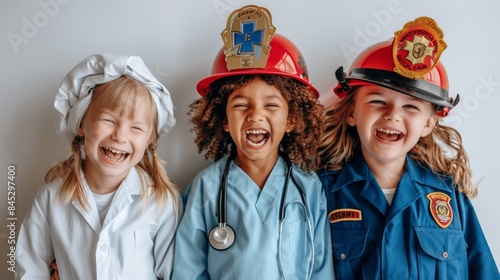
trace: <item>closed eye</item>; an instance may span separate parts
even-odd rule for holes
[[[368,102],[372,104],[377,104],[384,105],[387,103],[381,100],[372,100]]]
[[[101,120],[109,124],[114,124],[114,121],[109,119],[103,119]]]
[[[234,104],[230,107],[235,108],[244,108],[248,107],[248,104],[244,103],[238,103]]]
[[[279,108],[282,106],[280,104],[276,103],[270,103],[265,105],[267,106],[265,107],[275,107]]]
[[[412,104],[408,104],[403,106],[406,108],[412,109],[420,111],[420,108],[419,107]]]

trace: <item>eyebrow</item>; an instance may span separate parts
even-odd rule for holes
[[[284,99],[281,95],[275,94],[271,94],[264,96],[265,101],[266,100],[274,100],[274,99],[282,101],[282,102],[287,103],[286,99]],[[246,96],[241,94],[236,94],[238,95],[231,96],[228,98],[228,102],[235,100],[243,99],[246,100],[250,99],[250,98]]]

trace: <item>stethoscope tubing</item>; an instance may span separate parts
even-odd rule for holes
[[[227,223],[227,183],[230,164],[236,156],[236,151],[231,151],[224,168],[218,195],[218,225],[211,230],[209,234],[209,243],[212,248],[219,251],[224,251],[231,247],[235,239],[235,235],[234,231]],[[304,207],[308,225],[308,230],[311,247],[311,261],[308,278],[306,279],[311,279],[313,268],[314,270],[314,243],[312,225],[310,217],[310,213],[303,188],[298,182],[293,173],[293,166],[289,157],[285,153],[280,151],[279,155],[285,159],[287,167],[286,178],[285,183],[280,202],[278,249],[278,258],[280,271],[284,279],[286,280],[286,275],[283,268],[281,254],[281,249],[283,226],[285,218],[285,204],[288,191],[289,182],[291,178],[299,193]],[[223,242],[218,242],[216,237],[214,235],[220,230],[221,230],[228,234],[227,243]]]

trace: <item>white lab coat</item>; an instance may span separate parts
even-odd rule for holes
[[[172,196],[168,199],[165,210],[158,212],[152,196],[145,206],[145,199],[139,200],[143,190],[138,170],[132,168],[117,190],[103,223],[101,224],[95,202],[88,186],[84,180],[85,190],[90,206],[90,210],[85,210],[75,201],[68,203],[60,202],[59,195],[62,181],[57,180],[45,186],[39,191],[31,208],[24,220],[20,230],[16,253],[16,279],[49,279],[49,266],[55,257],[57,261],[60,278],[73,280],[82,279],[156,279],[160,277],[169,280],[172,269],[174,246],[173,241],[177,224]],[[177,203],[181,204],[180,198]]]

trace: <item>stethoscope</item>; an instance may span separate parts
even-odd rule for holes
[[[227,225],[227,207],[227,183],[230,164],[234,159],[236,155],[236,151],[232,151],[225,165],[219,188],[218,199],[218,223],[209,233],[208,238],[210,246],[216,250],[221,251],[227,250],[229,248],[234,244],[235,238],[235,233],[231,226]],[[282,276],[286,279],[282,265],[281,254],[281,244],[283,229],[283,225],[285,218],[285,204],[290,177],[300,193],[301,199],[304,206],[307,219],[309,236],[311,247],[311,260],[308,279],[310,280],[314,266],[314,246],[312,228],[312,224],[310,218],[310,214],[303,189],[296,179],[293,173],[293,167],[288,155],[280,151],[280,155],[285,159],[287,166],[286,178],[280,204],[279,225],[278,252],[279,266]]]

